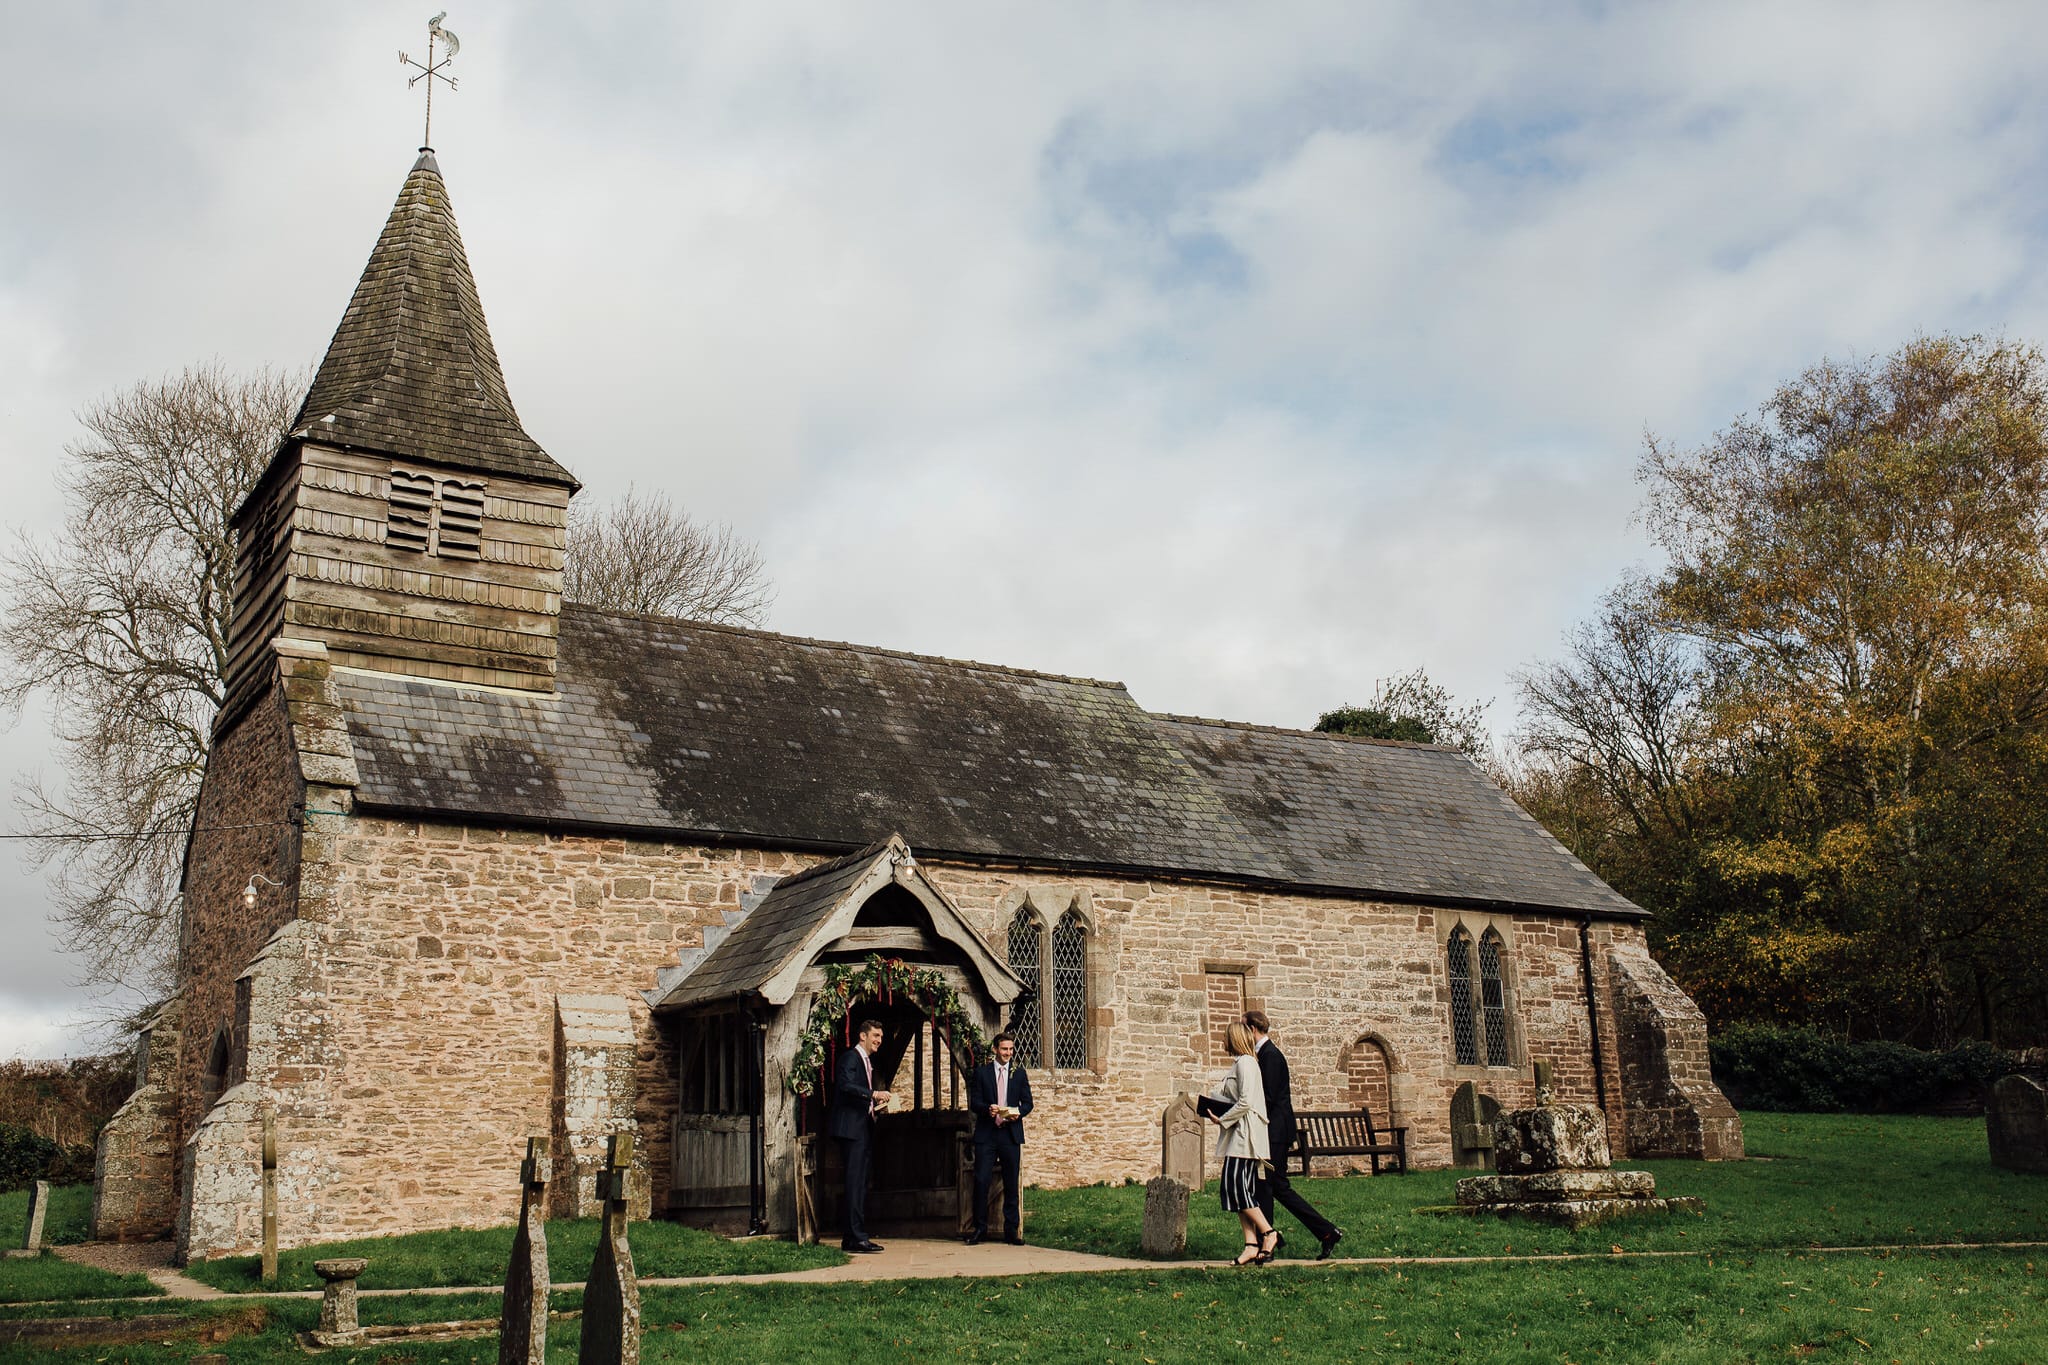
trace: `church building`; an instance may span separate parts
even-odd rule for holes
[[[607,1135],[633,1134],[635,1211],[719,1228],[793,1233],[836,1216],[838,1175],[818,1079],[859,1017],[886,1023],[876,1074],[900,1099],[882,1119],[870,1220],[878,1231],[950,1231],[965,1215],[963,1064],[998,1028],[1013,1029],[1037,1099],[1024,1166],[1027,1183],[1058,1186],[1156,1175],[1162,1110],[1223,1068],[1222,1029],[1252,1005],[1272,1015],[1302,1109],[1368,1108],[1425,1167],[1454,1161],[1452,1098],[1467,1081],[1507,1106],[1532,1102],[1531,1064],[1550,1061],[1559,1098],[1601,1106],[1618,1156],[1739,1157],[1741,1122],[1709,1078],[1704,1018],[1648,953],[1642,910],[1602,883],[1457,751],[1146,712],[1121,684],[564,603],[565,517],[579,482],[526,432],[510,400],[438,165],[429,151],[412,167],[296,420],[241,510],[227,684],[185,864],[178,988],[145,1033],[139,1088],[102,1136],[93,1222],[98,1237],[176,1237],[182,1259],[245,1253],[260,1245],[265,1131],[274,1135],[280,1245],[513,1220],[527,1138],[549,1141],[555,1213],[586,1214]]]

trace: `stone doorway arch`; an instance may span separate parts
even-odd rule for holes
[[[1408,1114],[1412,1104],[1411,1081],[1395,1050],[1382,1033],[1368,1029],[1355,1036],[1341,1051],[1338,1059],[1340,1107],[1367,1110],[1379,1127],[1412,1127]]]

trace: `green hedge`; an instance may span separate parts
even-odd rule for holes
[[[2018,1067],[2017,1058],[1987,1043],[1972,1040],[1944,1053],[1929,1052],[1891,1042],[1851,1042],[1814,1029],[1736,1024],[1710,1039],[1710,1054],[1715,1081],[1737,1108],[1769,1111],[1899,1113],[1981,1108],[1984,1087]]]
[[[94,1173],[94,1149],[88,1145],[63,1146],[18,1125],[0,1124],[0,1191],[22,1190],[35,1180],[47,1180],[55,1184],[71,1184],[92,1181]]]

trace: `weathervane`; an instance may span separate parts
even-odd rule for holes
[[[442,21],[448,16],[445,10],[428,20],[429,44],[427,61],[423,64],[412,59],[402,49],[399,55],[401,64],[418,69],[419,74],[408,79],[408,90],[425,80],[426,84],[426,107],[422,151],[431,149],[431,123],[432,93],[436,79],[446,82],[452,90],[457,88],[457,78],[446,75],[444,69],[460,50],[460,42],[453,32],[442,27]],[[435,46],[438,41],[446,50],[437,62],[435,54]]]

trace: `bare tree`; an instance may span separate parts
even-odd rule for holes
[[[1520,743],[1523,758],[1580,774],[1630,820],[1639,838],[1691,832],[1696,819],[1686,782],[1705,758],[1709,728],[1702,704],[1708,681],[1707,668],[1693,643],[1664,631],[1655,618],[1652,586],[1630,579],[1609,594],[1598,617],[1570,633],[1564,658],[1523,669],[1515,675],[1525,721]]]
[[[717,623],[758,625],[774,596],[757,547],[722,524],[699,523],[659,493],[644,498],[631,488],[616,501],[590,510],[572,509],[564,590],[568,600],[611,609],[674,616]]]
[[[1489,758],[1491,743],[1485,723],[1486,703],[1461,704],[1449,690],[1434,682],[1420,666],[1411,672],[1378,680],[1364,706],[1346,705],[1320,715],[1314,727],[1315,731],[1444,745],[1461,751],[1485,764]]]
[[[18,796],[34,858],[54,871],[55,914],[66,946],[84,959],[87,984],[164,985],[171,965],[179,868],[222,690],[234,560],[230,518],[265,467],[304,389],[304,376],[265,370],[242,376],[210,363],[121,391],[79,412],[85,436],[66,447],[71,462],[60,478],[68,510],[54,538],[22,532],[3,566],[7,603],[0,621],[0,702],[17,709],[34,692],[49,696],[65,781],[25,780]]]

